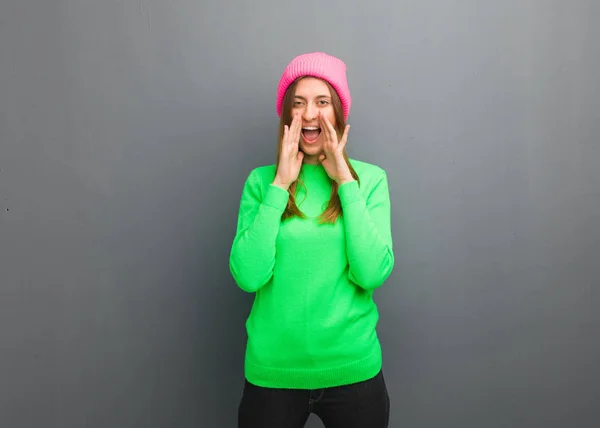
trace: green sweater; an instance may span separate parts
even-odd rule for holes
[[[378,166],[355,160],[350,161],[361,180],[342,184],[338,190],[342,208],[342,215],[335,224],[319,224],[317,218],[325,208],[330,197],[331,181],[322,165],[303,164],[300,174],[307,191],[300,185],[296,198],[299,208],[308,217],[280,220],[289,198],[286,191],[272,184],[275,174],[275,165],[258,167],[249,174],[242,192],[237,229],[230,255],[230,270],[238,286],[244,291],[256,293],[246,325],[247,339],[245,361],[245,377],[253,384],[265,387],[315,389],[363,381],[376,375],[382,366],[382,353],[376,330],[378,311],[373,299],[373,291],[384,283],[393,268],[393,260],[389,194],[386,172]]]

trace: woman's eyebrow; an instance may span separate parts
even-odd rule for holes
[[[326,95],[319,95],[314,98],[330,98],[330,96]],[[304,100],[306,100],[306,98],[303,98],[305,97],[298,95],[293,96],[296,98],[298,98]]]

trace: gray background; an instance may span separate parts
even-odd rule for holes
[[[253,167],[274,162],[276,138],[275,89],[284,66],[297,54],[321,49],[346,60],[353,99],[349,148],[352,157],[379,164],[389,172],[397,267],[376,296],[381,311],[380,334],[384,349],[384,367],[392,401],[391,427],[597,427],[600,420],[600,296],[600,26],[600,3],[595,0],[563,1],[354,1],[252,2],[213,0],[2,0],[0,8],[0,427],[234,427],[243,378],[244,324],[253,296],[236,289],[227,266],[243,181]],[[308,427],[322,426],[312,416]]]

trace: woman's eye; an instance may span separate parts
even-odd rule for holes
[[[324,106],[327,105],[328,105],[328,101],[324,100],[320,100],[322,101],[319,101],[319,104]]]

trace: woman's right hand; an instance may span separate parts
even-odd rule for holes
[[[302,120],[300,114],[296,114],[294,117],[290,126],[285,125],[279,162],[275,179],[273,184],[287,190],[292,183],[297,179],[301,168],[304,156],[303,152],[299,150],[299,143],[302,126]]]

